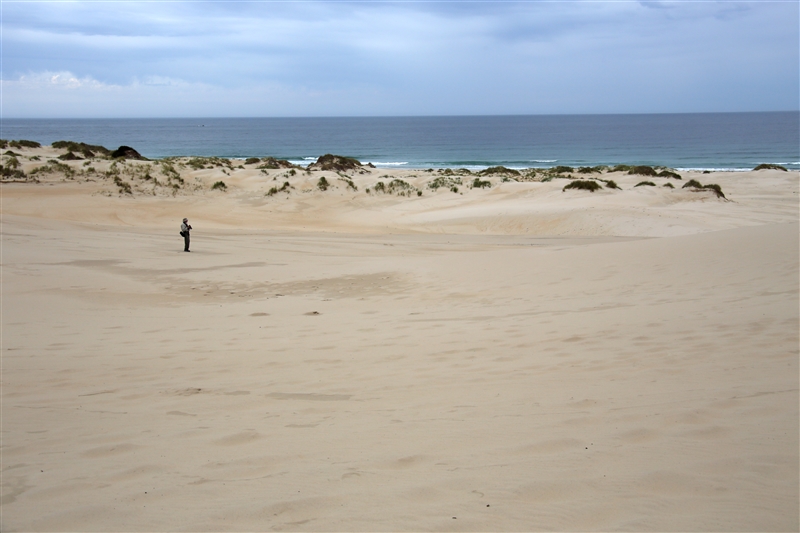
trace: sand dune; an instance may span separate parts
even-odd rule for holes
[[[796,531],[798,527],[798,309],[798,173],[762,172],[699,176],[720,184],[730,202],[690,190],[633,187],[637,177],[615,176],[623,191],[561,192],[564,183],[497,183],[491,189],[432,192],[420,182],[421,198],[365,194],[377,175],[354,175],[358,193],[344,188],[303,193],[300,181],[319,177],[298,175],[294,193],[264,197],[265,180],[249,170],[227,179],[227,193],[208,190],[220,175],[209,171],[204,188],[172,195],[104,195],[108,182],[53,179],[2,186],[2,527],[3,531],[416,530],[654,530]],[[195,225],[192,254],[183,253],[177,226],[184,215]]]

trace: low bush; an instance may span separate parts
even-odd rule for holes
[[[261,162],[260,158],[256,157],[250,157],[252,158],[247,158],[244,163],[245,165],[249,165],[259,163]]]
[[[655,183],[654,183],[650,181],[642,181],[638,183],[633,187],[646,186],[655,186]]]
[[[108,149],[100,145],[92,145],[80,142],[81,143],[70,141],[55,141],[51,146],[57,149],[64,149],[71,152],[80,152],[87,157],[95,157],[96,154],[100,154],[106,157],[110,157],[112,152]]]
[[[35,141],[20,139],[22,140],[13,140],[6,143],[13,148],[40,148],[41,144]],[[7,146],[0,146],[1,148],[5,148]]]
[[[753,169],[754,170],[770,170],[768,169],[786,171],[788,170],[784,167],[780,165],[774,164],[760,164]]]
[[[553,173],[560,174],[570,172],[574,172],[574,171],[573,167],[560,165],[553,167],[548,170]]]
[[[227,185],[222,181],[217,181],[212,185],[211,189],[214,190],[219,190],[223,191],[223,192],[227,190]]]
[[[514,169],[510,169],[503,166],[493,166],[495,167],[490,167],[478,172],[478,175],[483,176],[498,174],[502,174],[509,175],[519,176],[520,172]]]
[[[663,187],[672,188],[674,189],[674,186],[670,183],[668,182],[663,185]]]
[[[344,181],[349,189],[353,189],[351,190],[356,191],[359,189],[357,187],[352,180],[346,177],[338,177],[339,181]]]
[[[632,166],[628,171],[628,175],[633,175],[652,176],[654,177],[658,175],[657,171],[653,167],[644,165]]]
[[[613,180],[610,180],[606,181],[606,187],[612,189],[621,189]]]
[[[308,165],[307,169],[310,170],[335,171],[343,171],[360,169],[362,166],[361,162],[354,158],[330,154],[326,154],[319,157],[315,163]]]
[[[386,188],[384,183],[383,182],[379,182],[375,185],[374,189],[376,193],[379,192],[384,193],[386,192]]]
[[[726,199],[726,198],[721,188],[718,184],[708,184],[704,185],[693,179],[688,182],[681,188],[691,187],[697,191],[707,190],[714,192],[716,196],[721,198]]]
[[[596,181],[588,180],[573,180],[562,189],[562,192],[570,189],[587,190],[591,192],[601,189],[601,187]]]
[[[290,191],[288,190],[293,188],[288,181],[287,181],[283,183],[282,187],[278,188],[277,187],[273,187],[265,194],[268,196],[272,196],[280,192],[288,192]]]
[[[610,169],[611,172],[627,172],[634,168],[629,165],[621,164],[615,166]]]
[[[490,181],[480,180],[479,178],[475,178],[475,179],[472,183],[472,188],[491,188],[492,184]]]
[[[452,188],[462,184],[461,178],[455,177],[445,177],[441,176],[436,178],[427,184],[428,188],[434,191],[441,187],[446,187],[452,190]]]
[[[317,188],[322,191],[326,191],[330,186],[330,184],[324,176],[318,180],[317,184]]]
[[[683,180],[681,176],[675,172],[668,170],[662,170],[655,175],[658,177],[671,178],[679,180]]]

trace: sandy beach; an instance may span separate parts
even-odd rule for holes
[[[680,179],[611,172],[464,173],[429,170],[259,168],[259,163],[173,160],[169,170],[160,162],[91,160],[56,161],[64,149],[12,148],[28,181],[2,183],[2,531],[797,531],[800,527],[798,352],[800,325],[799,172],[680,172]],[[193,225],[191,253],[184,253],[178,230],[183,216]],[[599,184],[596,192],[563,188],[577,179]],[[684,186],[690,180],[719,185],[724,193]]]

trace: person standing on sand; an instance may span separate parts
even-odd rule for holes
[[[185,247],[184,248],[184,252],[190,252],[189,248],[190,244],[190,231],[192,227],[188,222],[188,218],[184,218],[181,225],[181,229],[180,233],[184,238]]]

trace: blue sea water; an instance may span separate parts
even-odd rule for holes
[[[463,167],[477,169],[498,165],[514,168],[624,164],[662,165],[678,169],[749,170],[761,163],[779,164],[791,169],[800,169],[800,112],[676,114],[403,117],[143,119],[3,119],[0,123],[0,138],[34,140],[46,145],[58,140],[72,140],[114,148],[123,145],[131,146],[150,159],[187,155],[230,157],[256,157],[273,156],[306,165],[325,153],[350,156],[380,167],[419,168]]]

